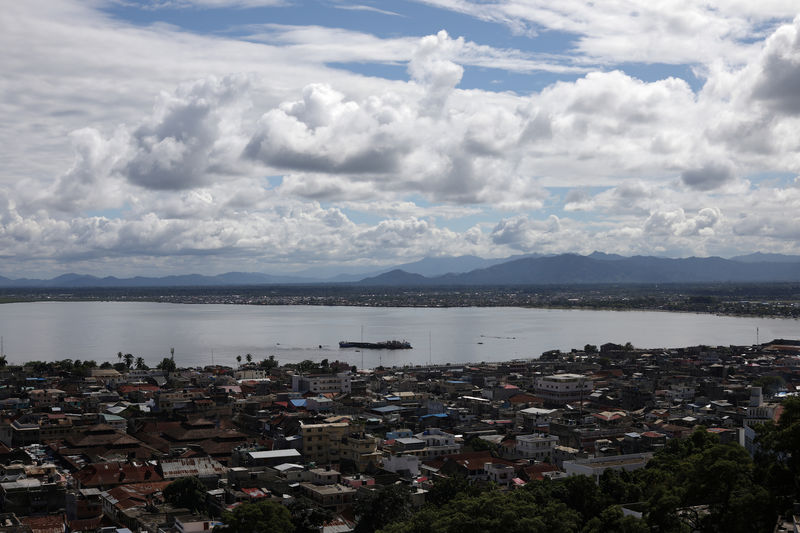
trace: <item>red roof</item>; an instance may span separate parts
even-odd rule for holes
[[[247,494],[251,499],[256,499],[267,498],[270,496],[268,492],[259,488],[242,488],[241,490]]]
[[[145,463],[110,462],[106,463],[95,463],[87,465],[72,475],[82,486],[87,487],[112,486],[124,483],[150,482],[161,481],[162,478],[151,465]]]

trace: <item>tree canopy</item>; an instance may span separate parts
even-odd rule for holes
[[[166,501],[177,507],[183,507],[195,511],[204,511],[206,508],[206,495],[207,489],[198,478],[193,476],[181,478],[173,482],[163,490],[163,495]]]
[[[295,531],[291,515],[288,509],[282,505],[266,500],[254,503],[248,503],[240,505],[233,510],[224,512],[222,516],[222,522],[226,525],[217,527],[213,530],[218,533],[261,533],[265,532],[278,533],[291,533]]]

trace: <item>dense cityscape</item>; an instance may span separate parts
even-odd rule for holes
[[[2,2],[0,21],[0,533],[800,533],[800,1],[624,0],[26,0]]]
[[[0,373],[1,531],[224,531],[308,531],[337,532],[490,531],[500,527],[515,531],[792,531],[797,527],[798,463],[793,455],[800,430],[800,341],[778,340],[754,346],[699,346],[651,350],[624,344],[588,345],[568,352],[550,351],[533,360],[499,363],[428,365],[360,370],[335,360],[282,364],[272,356],[258,362],[249,354],[238,355],[236,367],[177,368],[170,353],[151,369],[143,358],[121,352],[110,362],[71,360],[4,365]]]

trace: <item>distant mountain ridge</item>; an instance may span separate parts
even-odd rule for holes
[[[377,269],[373,275],[342,274],[328,279],[258,273],[232,272],[211,276],[196,274],[130,278],[102,277],[69,273],[48,280],[32,279],[11,279],[0,275],[0,288],[132,288],[207,287],[290,284],[354,284],[364,286],[497,285],[640,283],[793,282],[800,282],[800,256],[757,253],[725,259],[719,257],[670,259],[648,256],[625,256],[595,252],[586,256],[567,254],[546,256],[536,254],[503,259],[485,259],[473,256],[427,258],[382,271]]]
[[[461,274],[451,274],[418,280],[420,285],[512,285],[593,284],[617,283],[622,284],[651,283],[713,283],[736,282],[800,282],[800,262],[752,262],[738,261],[716,257],[675,259],[640,256],[629,257],[601,255],[582,256],[573,254],[565,254],[556,256],[524,258]],[[376,278],[362,280],[360,284],[402,285],[406,272],[395,271]]]

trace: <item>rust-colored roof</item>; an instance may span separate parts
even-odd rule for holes
[[[73,474],[73,477],[86,487],[110,486],[125,483],[133,483],[149,481],[153,482],[162,480],[162,478],[154,468],[148,464],[144,463],[112,462],[106,463],[93,463],[86,466]]]
[[[57,514],[59,515],[41,516],[34,517],[34,516],[21,517],[20,521],[31,528],[32,533],[63,533],[65,530],[64,514]]]

